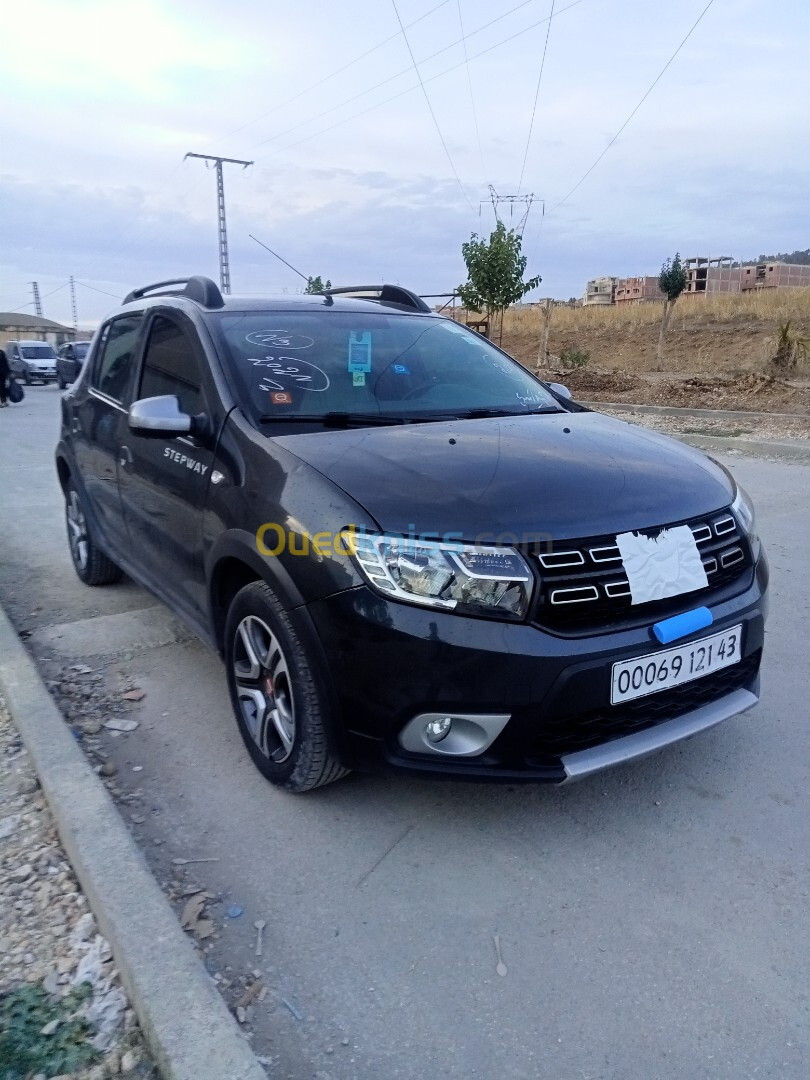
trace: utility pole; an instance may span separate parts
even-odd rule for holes
[[[72,274],[69,279],[70,285],[70,289],[72,312],[73,328],[75,333],[78,329],[78,320],[74,278]]]
[[[33,298],[33,302],[35,310],[35,314],[39,317],[43,316],[42,306],[40,296],[38,282],[34,281],[31,283]]]
[[[238,164],[246,168],[254,162],[189,152],[184,156],[184,160],[190,157],[204,160],[208,168],[208,162],[214,162],[217,178],[218,230],[218,240],[220,271],[220,284],[223,293],[230,293],[230,276],[226,225],[224,183],[222,167],[224,163]]]

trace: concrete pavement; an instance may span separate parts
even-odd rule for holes
[[[168,619],[158,602],[129,583],[92,591],[79,584],[70,566],[51,454],[58,427],[58,391],[32,386],[23,406],[0,413],[0,501],[4,537],[0,557],[0,598],[44,666],[79,662],[102,666],[111,685],[125,677],[146,691],[137,732],[108,741],[123,784],[142,789],[145,821],[133,828],[159,882],[170,880],[172,857],[215,858],[187,872],[244,915],[219,919],[222,935],[205,956],[210,969],[226,975],[257,969],[273,992],[253,1014],[253,1049],[273,1060],[276,1075],[357,1080],[489,1077],[642,1080],[680,1078],[804,1077],[808,1066],[807,966],[808,673],[805,614],[810,578],[806,557],[810,514],[810,468],[735,456],[727,462],[756,500],[774,575],[761,704],[756,710],[656,757],[562,790],[354,777],[304,798],[275,791],[253,769],[235,731],[219,661]],[[264,956],[255,958],[253,920],[266,919]],[[498,932],[508,975],[497,977],[492,935]]]

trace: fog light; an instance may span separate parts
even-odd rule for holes
[[[452,725],[452,718],[448,717],[442,717],[430,721],[425,728],[425,735],[430,742],[435,744],[441,742],[450,732]]]

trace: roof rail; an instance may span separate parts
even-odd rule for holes
[[[421,312],[431,312],[432,310],[422,298],[410,290],[400,286],[384,284],[382,285],[349,286],[329,288],[324,290],[323,295],[329,297],[337,295],[352,296],[359,299],[365,299],[386,304],[395,304],[412,308]]]
[[[207,308],[220,308],[225,305],[220,290],[213,280],[203,276],[196,275],[188,278],[171,279],[151,284],[131,291],[125,298],[124,304],[141,299],[150,294],[159,295],[182,296],[192,300]],[[166,288],[174,285],[183,285],[183,289],[176,289]]]

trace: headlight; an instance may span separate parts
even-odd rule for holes
[[[372,587],[387,596],[400,600],[463,614],[474,614],[511,619],[523,619],[528,611],[532,588],[532,573],[522,556],[512,548],[492,548],[449,542],[427,541],[411,537],[363,534],[352,531],[341,533],[345,547],[354,557],[363,575]]]
[[[755,510],[752,501],[745,491],[738,485],[734,500],[731,506],[731,510],[740,528],[750,541],[754,560],[758,559],[760,548],[760,542],[756,530]]]

